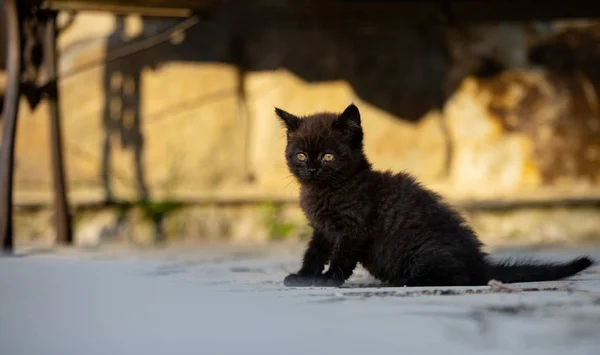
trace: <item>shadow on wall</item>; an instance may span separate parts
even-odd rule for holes
[[[132,152],[132,163],[139,202],[150,202],[143,161],[144,137],[141,129],[144,116],[141,109],[142,70],[153,69],[170,62],[223,63],[239,67],[238,94],[243,100],[245,72],[286,69],[308,82],[343,80],[348,82],[360,98],[402,120],[416,122],[428,111],[440,108],[466,75],[492,77],[508,68],[525,67],[536,65],[563,75],[579,70],[590,80],[596,92],[600,92],[600,73],[597,64],[600,59],[600,35],[574,31],[532,47],[521,62],[508,63],[493,56],[504,49],[512,48],[511,42],[504,46],[476,46],[490,39],[472,37],[473,27],[450,27],[439,25],[380,25],[374,22],[367,25],[346,26],[333,23],[319,24],[299,12],[298,27],[292,24],[277,26],[272,22],[253,21],[251,26],[241,24],[223,9],[182,33],[173,35],[170,41],[164,41],[105,63],[103,82],[105,97],[103,120],[103,132],[101,176],[107,202],[113,201],[111,158],[115,143]],[[108,53],[163,33],[181,23],[181,19],[151,17],[142,19],[142,31],[135,38],[126,38],[125,18],[117,16],[115,31],[107,38],[106,47]],[[177,113],[195,107],[203,102],[218,100],[222,94],[215,94],[169,103],[161,112]],[[510,42],[502,33],[520,32],[522,24],[498,24],[503,30],[495,38]],[[447,153],[447,170],[451,163],[452,149],[450,137],[446,129]],[[160,217],[156,218],[157,231],[160,231]],[[468,47],[476,48],[469,52]]]
[[[104,83],[106,99],[104,114],[105,140],[103,150],[105,159],[102,168],[107,200],[113,198],[109,181],[110,169],[111,137],[115,137],[123,147],[133,150],[137,189],[140,200],[149,198],[142,165],[143,137],[140,127],[142,116],[140,109],[141,71],[145,68],[153,69],[170,62],[223,63],[234,65],[239,68],[239,95],[243,97],[244,72],[288,69],[307,82],[344,80],[350,83],[359,97],[402,120],[416,122],[432,109],[440,109],[465,76],[492,77],[506,69],[538,66],[561,75],[573,75],[573,71],[580,71],[590,80],[596,91],[600,90],[600,78],[596,64],[599,56],[595,50],[600,44],[599,30],[570,30],[561,35],[550,36],[548,40],[535,42],[532,46],[519,45],[525,53],[521,56],[506,52],[511,49],[510,45],[494,43],[524,36],[523,24],[506,24],[488,25],[486,31],[471,26],[451,27],[434,25],[362,26],[349,27],[308,23],[301,28],[256,22],[250,28],[242,27],[224,12],[215,14],[210,20],[203,20],[183,33],[172,36],[172,41],[166,41],[117,60],[107,62]],[[142,32],[135,38],[123,39],[125,35],[124,19],[118,16],[116,29],[107,42],[108,52],[163,33],[181,23],[181,19],[144,18]],[[220,99],[218,93],[169,104],[161,112],[174,113],[196,107],[203,102]],[[523,59],[519,60],[506,59],[512,55]],[[492,39],[484,38],[492,32]]]
[[[148,202],[149,196],[143,163],[144,139],[141,128],[143,116],[140,102],[144,69],[156,69],[167,62],[215,62],[235,65],[238,69],[238,94],[243,101],[245,72],[286,68],[307,82],[347,80],[361,98],[403,119],[416,122],[431,108],[441,108],[445,100],[445,78],[450,64],[444,40],[444,28],[440,26],[400,26],[394,29],[374,28],[364,29],[360,28],[314,27],[303,28],[263,26],[240,27],[224,14],[218,14],[209,20],[202,21],[182,34],[175,34],[172,39],[106,63],[103,78],[105,101],[103,115],[103,134],[101,176],[107,203],[115,202],[111,180],[115,172],[111,171],[111,156],[116,144],[132,153],[131,167],[134,174],[139,202]],[[182,19],[156,18],[142,18],[142,31],[134,38],[128,37],[124,17],[117,16],[114,32],[107,38],[105,50],[109,53],[163,33],[181,23]],[[218,100],[218,94],[168,104],[162,111],[171,114],[195,107],[203,101]],[[156,220],[156,230],[160,232],[160,220]]]
[[[141,61],[142,56],[137,55],[121,61],[105,63],[105,69],[103,77],[103,84],[105,95],[105,101],[103,113],[103,119],[104,137],[102,151],[102,164],[101,171],[106,200],[109,202],[113,201],[113,196],[110,179],[110,165],[114,142],[118,142],[122,148],[133,152],[132,168],[135,174],[135,180],[138,199],[142,201],[148,201],[148,190],[144,175],[143,162],[142,156],[144,143],[141,128],[141,109],[140,105],[141,91],[141,73],[144,67],[152,66],[149,61]],[[107,38],[107,53],[111,48],[125,45],[125,19],[119,15],[116,19],[115,31]]]
[[[141,51],[107,63],[104,78],[105,101],[104,118],[105,138],[103,148],[102,180],[105,186],[106,200],[111,201],[110,170],[111,143],[119,140],[122,147],[133,151],[138,194],[141,199],[146,198],[148,194],[142,165],[143,137],[140,127],[142,116],[140,109],[141,71],[145,68],[156,68],[168,62],[206,62],[232,64],[239,68],[238,95],[243,102],[245,73],[249,71],[265,71],[285,68],[307,82],[345,80],[352,86],[360,98],[402,119],[415,122],[433,108],[441,108],[447,96],[446,78],[451,63],[445,43],[445,29],[441,26],[398,26],[394,28],[372,26],[368,28],[309,24],[302,28],[269,24],[255,25],[247,28],[238,24],[224,12],[200,23],[187,30],[180,38],[158,44]],[[124,18],[118,17],[116,29],[107,40],[108,53],[163,33],[181,23],[181,19],[151,17],[142,19],[143,29],[137,38],[123,39],[125,32]],[[205,101],[219,100],[220,94],[210,95],[167,104],[161,111],[173,114],[193,108]]]
[[[140,52],[117,61],[107,60],[104,65],[103,86],[105,97],[102,121],[104,138],[102,143],[101,174],[101,179],[107,204],[115,204],[111,179],[115,175],[111,168],[111,159],[115,144],[119,144],[121,149],[132,152],[131,168],[134,173],[137,204],[145,210],[151,205],[143,164],[144,137],[142,133],[142,114],[140,101],[142,96],[142,71],[146,68],[154,68],[154,57]],[[116,15],[115,22],[115,30],[108,37],[106,41],[106,53],[110,53],[115,48],[120,48],[131,43],[127,35],[125,17]],[[152,215],[150,219],[154,226],[154,241],[162,241],[164,237],[164,231],[162,223],[162,215]],[[113,229],[118,230],[125,220],[125,213],[119,213]]]
[[[244,78],[246,72],[286,69],[308,82],[343,80],[349,83],[360,98],[400,119],[415,123],[428,111],[441,108],[465,76],[492,77],[507,69],[523,68],[535,65],[545,67],[551,71],[564,71],[565,60],[571,68],[577,68],[590,78],[597,89],[600,84],[600,76],[592,63],[597,62],[598,54],[580,45],[571,52],[560,49],[570,41],[554,35],[555,41],[534,42],[533,46],[525,44],[528,31],[538,33],[532,37],[539,40],[552,31],[538,23],[522,24],[501,24],[481,26],[403,25],[389,26],[389,23],[349,26],[333,23],[321,24],[307,20],[301,27],[291,24],[283,25],[273,21],[254,21],[250,27],[239,21],[222,8],[209,19],[201,21],[183,33],[174,34],[171,39],[107,63],[104,81],[106,100],[104,115],[105,140],[102,148],[104,153],[102,172],[107,201],[113,198],[109,180],[110,170],[111,142],[117,139],[124,148],[132,150],[138,195],[141,201],[149,197],[142,164],[143,136],[140,128],[142,117],[140,110],[141,71],[145,68],[156,68],[168,62],[221,63],[234,65],[239,68],[238,95],[244,99]],[[125,32],[124,18],[118,17],[115,31],[108,39],[106,49],[110,52],[166,32],[181,23],[182,19],[142,18],[143,28],[137,37],[124,40]],[[196,107],[203,102],[218,100],[222,94],[215,94],[170,103],[160,111],[173,114]],[[447,154],[446,170],[450,167],[453,147],[445,123],[441,123],[446,132]],[[586,42],[588,48],[596,48],[600,39],[596,38]],[[579,38],[586,35],[584,31],[566,36]],[[299,19],[305,18],[299,13]]]

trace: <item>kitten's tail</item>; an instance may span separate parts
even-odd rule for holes
[[[566,263],[542,263],[531,260],[512,260],[508,259],[497,262],[491,261],[488,262],[489,279],[494,279],[506,283],[525,282],[548,281],[557,280],[571,276],[589,267],[594,264],[594,260],[589,257],[585,256],[576,258]]]

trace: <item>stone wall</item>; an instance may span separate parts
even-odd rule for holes
[[[553,201],[568,199],[586,201],[600,198],[600,116],[598,103],[600,44],[600,23],[504,24],[447,28],[439,26],[400,26],[395,29],[370,27],[240,28],[227,21],[226,14],[200,23],[142,51],[119,58],[124,47],[162,35],[182,20],[119,18],[101,14],[78,14],[74,24],[60,37],[62,106],[69,198],[75,206],[101,205],[106,201],[177,201],[194,207],[214,203],[224,205],[293,202],[298,188],[287,171],[283,157],[284,133],[273,113],[273,105],[300,114],[321,110],[341,111],[352,101],[361,108],[366,136],[366,151],[377,169],[407,170],[454,201],[539,199]],[[36,208],[51,203],[51,177],[46,107],[42,104],[33,113],[23,100],[18,128],[16,167],[16,204]],[[212,234],[181,229],[178,234]],[[16,231],[32,236],[25,224]]]

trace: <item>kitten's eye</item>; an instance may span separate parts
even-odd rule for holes
[[[328,154],[324,154],[322,158],[324,161],[328,161],[329,162],[334,160],[334,155],[332,154],[326,153]]]
[[[296,156],[299,161],[304,161],[308,158],[307,157],[306,155],[302,153],[298,153]]]

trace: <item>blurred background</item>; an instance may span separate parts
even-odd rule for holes
[[[600,21],[585,18],[585,14],[569,19],[536,18],[536,9],[525,2],[492,10],[477,5],[462,12],[465,22],[443,12],[445,2],[408,1],[391,11],[377,4],[363,11],[327,12],[321,5],[332,1],[241,1],[219,1],[203,16],[177,17],[126,15],[95,11],[59,13],[59,24],[65,28],[59,37],[61,107],[66,176],[76,245],[90,247],[115,244],[143,246],[204,242],[261,243],[302,240],[311,234],[297,202],[298,186],[288,172],[284,158],[285,134],[274,114],[273,105],[300,115],[324,110],[340,112],[353,101],[362,112],[367,153],[376,169],[406,170],[458,206],[489,246],[589,243],[600,240]],[[18,125],[15,166],[15,241],[22,244],[51,245],[55,237],[48,116],[44,102],[33,111],[22,98]],[[4,91],[5,32],[1,32],[0,93]]]

